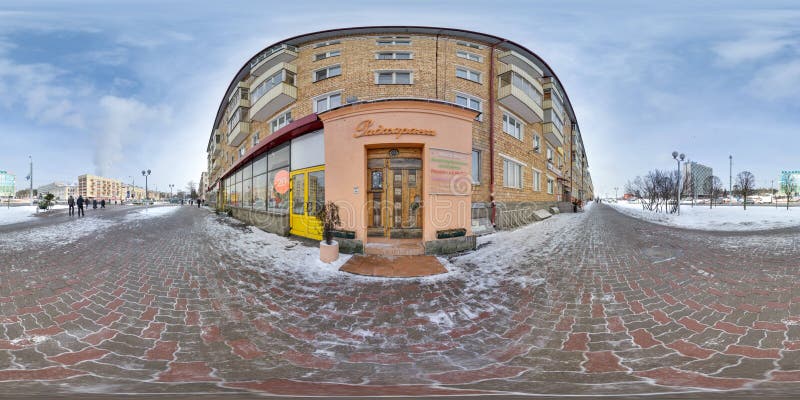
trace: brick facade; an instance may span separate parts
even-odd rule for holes
[[[253,145],[253,135],[257,132],[261,141],[271,134],[270,121],[290,109],[293,121],[315,112],[314,99],[327,93],[341,92],[342,102],[353,97],[359,101],[405,97],[432,99],[455,102],[458,93],[482,100],[482,115],[473,123],[473,150],[481,151],[479,182],[473,186],[472,200],[477,210],[474,219],[482,213],[488,216],[491,208],[490,184],[490,123],[494,128],[494,165],[495,199],[498,209],[525,209],[530,211],[573,199],[563,197],[562,183],[572,197],[578,196],[581,186],[589,186],[582,140],[572,138],[574,112],[564,112],[563,142],[561,149],[563,160],[560,166],[553,160],[565,181],[549,170],[546,155],[547,141],[544,135],[542,122],[529,123],[524,121],[522,138],[518,139],[503,131],[503,113],[511,111],[496,100],[491,105],[490,80],[495,79],[494,90],[498,88],[497,77],[490,77],[490,63],[494,63],[495,76],[505,64],[498,57],[513,47],[503,42],[476,39],[475,35],[461,36],[448,29],[449,34],[414,33],[404,29],[385,28],[382,32],[351,34],[346,30],[330,32],[318,39],[293,38],[290,43],[297,47],[297,57],[289,63],[296,69],[297,100],[262,121],[251,120],[249,135],[238,148],[227,146],[227,121],[234,109],[227,109],[216,128],[221,136],[222,153],[214,158],[209,152],[209,185],[213,185],[238,159],[239,148],[250,149]],[[521,188],[508,187],[504,184],[503,155],[523,163]],[[390,71],[413,71],[413,85],[376,85],[375,72]],[[341,75],[317,81],[313,80],[315,70],[333,65],[341,65]],[[378,45],[377,40],[383,36],[400,36],[411,39],[411,44]],[[412,59],[377,59],[378,52],[411,52]],[[480,74],[479,83],[455,75],[458,66]],[[314,55],[339,50],[339,56],[317,60]],[[541,173],[540,190],[534,190],[534,169]],[[459,50],[479,56],[480,60],[458,57]],[[555,180],[553,194],[547,192],[547,176]],[[241,81],[250,86],[255,78],[245,72]],[[573,141],[580,143],[580,154],[573,156]],[[531,63],[546,65],[536,56],[530,54]],[[534,151],[534,135],[539,137],[540,150]],[[316,45],[328,41],[336,41],[340,43],[320,47]],[[544,92],[541,99],[543,104],[551,94]],[[221,163],[221,167],[211,170],[212,163]],[[571,105],[565,100],[564,109],[571,111]],[[462,45],[466,41],[480,48]],[[225,110],[228,106],[224,100],[220,107]],[[490,107],[495,117],[490,121]],[[492,43],[498,43],[492,53]],[[548,80],[547,74],[539,82]]]

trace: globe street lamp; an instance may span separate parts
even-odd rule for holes
[[[677,212],[680,216],[680,203],[681,185],[681,173],[680,166],[681,162],[685,160],[685,154],[681,153],[680,154],[676,151],[672,151],[672,156],[677,162],[678,166],[677,199]]]
[[[147,184],[148,178],[148,177],[151,173],[151,170],[147,169],[149,170],[142,170],[141,172],[143,176],[144,176],[146,180],[145,195],[145,201],[147,206],[149,206],[148,183]]]

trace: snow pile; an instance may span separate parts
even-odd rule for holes
[[[146,219],[150,218],[161,217],[170,215],[176,211],[181,207],[177,206],[160,206],[158,207],[154,207],[144,208],[127,214],[124,219],[128,221]]]
[[[478,289],[484,289],[488,286],[497,286],[498,282],[507,281],[517,282],[524,287],[528,285],[535,286],[544,283],[544,274],[546,266],[543,261],[553,252],[562,251],[574,236],[575,227],[585,219],[589,212],[587,207],[586,212],[558,214],[543,221],[537,222],[509,231],[501,231],[477,238],[478,250],[450,259],[446,267],[453,275],[457,275],[469,282],[469,286]]]
[[[800,226],[800,211],[791,207],[788,211],[785,207],[757,206],[748,206],[747,211],[740,206],[722,206],[711,209],[706,205],[697,205],[693,206],[681,204],[681,215],[673,214],[659,213],[643,210],[641,204],[621,202],[616,204],[612,203],[608,204],[618,211],[630,216],[663,225],[691,229],[713,231],[755,231]]]
[[[337,270],[351,257],[346,254],[341,254],[338,260],[329,264],[323,263],[319,258],[319,248],[306,246],[298,241],[267,232],[252,226],[247,226],[240,230],[215,220],[214,216],[210,215],[205,218],[206,232],[212,237],[218,239],[222,248],[244,259],[249,263],[249,267],[262,273],[274,274],[279,273],[290,275],[301,275],[309,281],[320,281],[345,275]]]
[[[37,210],[38,206],[18,206],[14,207],[0,207],[0,225],[6,225],[29,221],[36,218]],[[62,205],[55,205],[51,207],[51,211],[65,208],[68,206]],[[48,212],[39,210],[39,213]]]
[[[68,223],[58,224],[42,227],[34,227],[1,235],[0,238],[0,250],[21,250],[33,248],[40,248],[70,244],[90,234],[95,233],[94,239],[101,239],[103,235],[102,231],[114,224],[111,221],[94,217],[84,217],[73,220]]]

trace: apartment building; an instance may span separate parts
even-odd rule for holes
[[[411,245],[428,254],[455,251],[474,245],[474,236],[496,228],[507,229],[534,221],[534,210],[592,197],[593,191],[583,139],[570,99],[554,71],[540,57],[518,43],[492,35],[450,28],[392,26],[348,28],[310,33],[273,43],[247,61],[236,73],[221,100],[207,146],[207,202],[219,208],[230,208],[235,216],[273,232],[317,238],[322,234],[314,215],[326,199],[339,203],[343,211],[340,243],[368,253],[371,247]]]
[[[72,196],[77,197],[78,189],[77,185],[72,185],[62,182],[53,182],[39,187],[37,191],[40,196],[49,193],[54,195],[56,200],[65,200]]]
[[[77,193],[85,198],[92,199],[119,200],[124,199],[123,190],[123,184],[120,180],[88,174],[78,176],[78,188]]]
[[[16,189],[15,184],[15,175],[8,172],[4,170],[0,170],[0,197],[14,197]]]

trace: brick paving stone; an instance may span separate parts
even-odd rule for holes
[[[452,257],[449,262],[461,272],[431,280],[374,280],[342,276],[322,277],[286,268],[280,257],[285,249],[280,245],[259,259],[238,250],[237,243],[248,240],[253,247],[274,245],[256,241],[243,224],[194,208],[180,208],[168,216],[131,222],[123,217],[136,208],[112,208],[89,216],[108,223],[102,234],[116,239],[99,246],[82,239],[65,246],[55,242],[7,248],[1,239],[31,228],[0,228],[0,390],[5,394],[47,393],[67,384],[75,393],[99,387],[122,387],[125,393],[251,391],[282,395],[415,395],[500,393],[590,395],[696,390],[793,390],[800,380],[800,298],[797,229],[735,234],[678,230],[636,221],[600,205],[582,214],[563,214],[529,228],[532,232],[563,221],[543,244],[532,239],[530,248],[519,248],[519,262],[491,272]],[[77,222],[64,216],[36,226],[61,230]],[[26,273],[6,266],[26,264]]]

